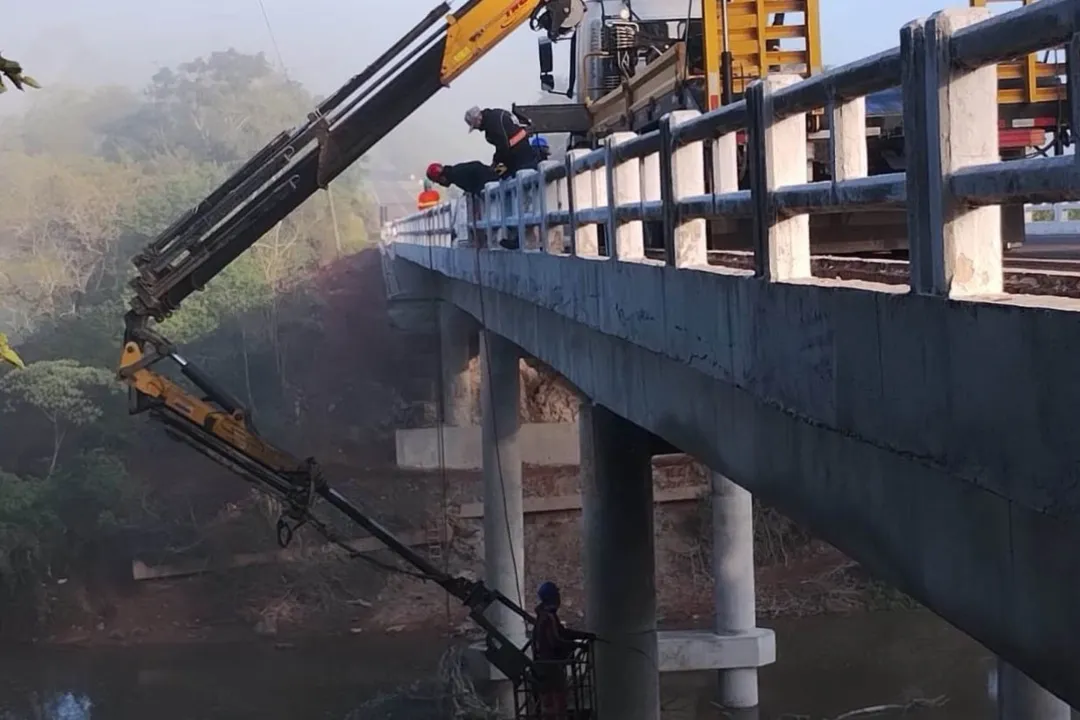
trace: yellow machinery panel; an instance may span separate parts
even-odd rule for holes
[[[703,25],[708,103],[709,109],[719,107],[722,89],[721,65],[725,42],[725,16],[727,23],[726,37],[728,50],[732,55],[733,92],[740,96],[750,83],[768,73],[782,71],[798,73],[806,77],[819,71],[821,67],[819,0],[702,0]]]
[[[1058,53],[1054,49],[1031,54],[1021,59],[999,64],[998,71],[999,81],[998,104],[1032,104],[1067,101],[1067,89],[1064,83],[1049,83],[1047,80],[1064,74],[1064,64],[1052,61],[1048,62],[1039,59],[1039,55],[1047,55],[1051,58]],[[1038,0],[969,0],[970,7],[992,7],[996,5],[1018,6],[1031,4]]]

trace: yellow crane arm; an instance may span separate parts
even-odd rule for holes
[[[446,41],[441,70],[443,84],[448,84],[471,66],[532,16],[543,4],[540,0],[476,0],[468,3],[456,13],[448,17]]]
[[[139,276],[131,283],[136,295],[125,318],[125,337],[117,375],[129,388],[130,413],[147,413],[165,425],[167,432],[281,500],[284,510],[278,525],[278,541],[286,545],[295,527],[308,522],[329,536],[329,529],[311,514],[312,502],[321,497],[411,565],[420,577],[436,582],[466,605],[473,620],[487,632],[487,658],[517,684],[529,676],[533,662],[489,621],[485,613],[492,604],[501,604],[531,623],[531,616],[506,597],[478,582],[452,577],[415,552],[325,483],[316,461],[298,459],[261,438],[241,403],[178,353],[169,341],[150,328],[151,320],[164,321],[189,294],[202,287],[310,196],[328,183],[440,89],[462,73],[527,20],[554,40],[570,32],[584,15],[584,0],[470,0],[452,15],[444,2],[379,58],[318,106],[303,126],[280,134],[198,205],[159,235],[134,260]],[[198,397],[154,367],[160,362],[172,363],[204,396]]]

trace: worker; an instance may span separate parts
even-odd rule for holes
[[[439,163],[433,163],[428,166],[426,177],[431,181],[445,187],[456,186],[468,194],[475,195],[480,195],[486,183],[498,181],[499,176],[495,169],[479,161],[471,161],[452,165],[443,165]]]
[[[596,638],[590,633],[568,629],[563,625],[558,616],[558,611],[561,605],[561,591],[554,582],[546,581],[537,589],[538,604],[535,610],[536,620],[531,637],[536,669],[536,702],[540,708],[537,717],[541,720],[568,720],[569,716],[567,678],[566,671],[574,650],[581,642]]]
[[[417,208],[421,211],[435,207],[441,200],[440,193],[434,189],[429,181],[425,180],[423,188],[417,199]]]
[[[482,130],[488,143],[495,147],[495,151],[492,164],[493,167],[505,166],[504,177],[513,177],[520,170],[537,168],[539,160],[536,152],[528,140],[529,132],[510,111],[503,109],[482,109],[478,107],[472,107],[465,114],[465,120],[471,131]]]
[[[4,362],[13,366],[18,369],[25,369],[25,365],[20,357],[9,344],[7,337],[4,333],[0,332],[0,361]]]
[[[538,161],[541,162],[549,160],[551,156],[551,150],[547,139],[540,135],[534,135],[530,137],[530,142],[537,156]]]

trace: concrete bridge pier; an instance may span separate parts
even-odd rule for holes
[[[1069,705],[1043,688],[1021,672],[999,658],[997,684],[998,720],[1074,720],[1080,717],[1080,712],[1073,711]]]
[[[523,606],[528,605],[524,589],[524,523],[521,456],[518,440],[520,380],[519,369],[520,349],[505,338],[485,330],[480,337],[483,478],[484,484],[484,534],[486,583]],[[494,606],[489,619],[513,642],[523,647],[526,637],[525,625],[520,617],[502,606]],[[495,683],[496,700],[505,714],[512,717],[514,708],[513,687],[507,680],[498,678]],[[493,671],[493,677],[502,677]]]
[[[713,562],[715,617],[715,630],[720,635],[742,635],[756,632],[756,606],[753,547],[753,514],[751,493],[715,471],[711,476],[713,535]],[[743,711],[756,709],[759,703],[757,667],[719,669],[719,687],[718,702],[726,708]],[[754,713],[743,713],[739,717],[752,718]]]
[[[606,409],[587,400],[582,402],[579,417],[581,448],[582,508],[584,531],[584,563],[587,619],[591,630],[601,638],[596,647],[597,716],[622,720],[660,720],[659,676],[660,672],[656,611],[652,458],[652,435]]]
[[[453,304],[445,301],[438,301],[438,325],[440,349],[440,379],[442,399],[442,416],[438,421],[445,425],[460,427],[473,424],[473,388],[471,376],[468,371],[475,340],[479,332],[479,326],[474,318]]]

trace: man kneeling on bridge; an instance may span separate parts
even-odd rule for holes
[[[429,164],[426,175],[429,180],[445,187],[456,186],[468,194],[479,196],[487,183],[497,181],[501,179],[495,169],[479,161],[472,161],[451,165],[436,163]]]

